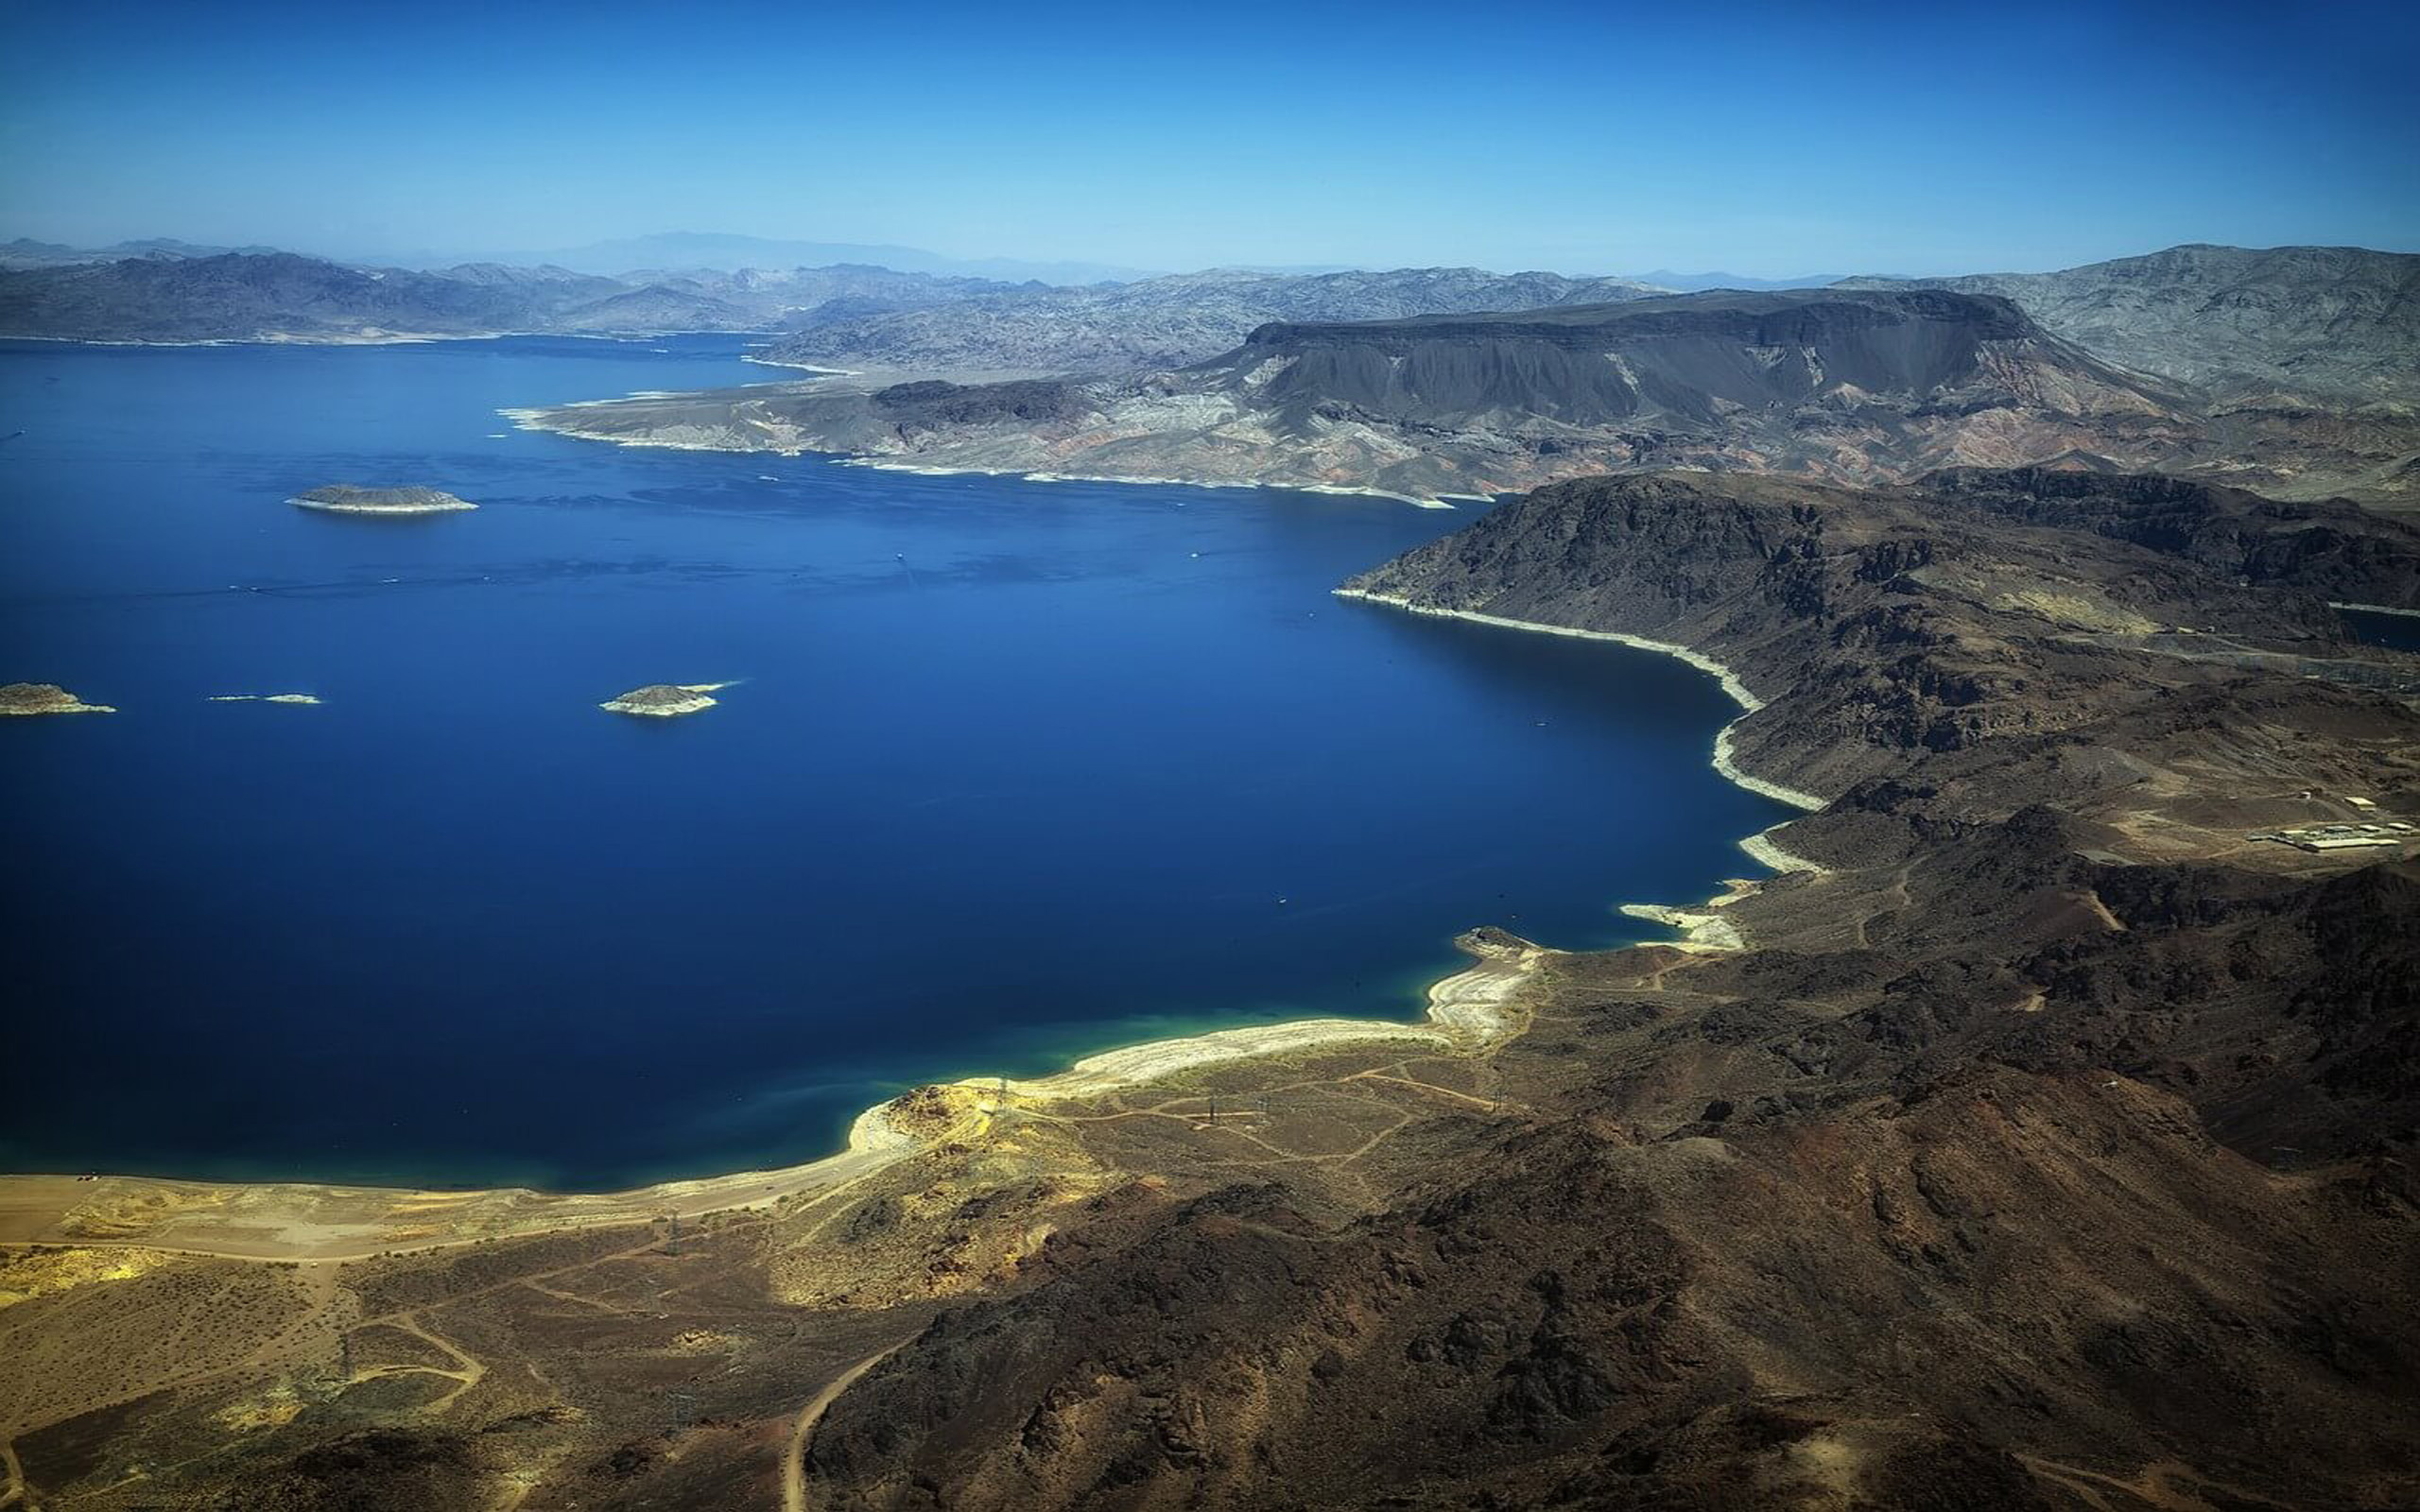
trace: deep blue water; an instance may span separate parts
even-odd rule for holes
[[[1707,747],[1731,707],[1711,679],[1665,657],[1411,616],[1330,598],[1335,582],[1469,519],[1380,501],[1292,493],[917,477],[801,459],[628,449],[505,430],[496,407],[765,380],[729,337],[630,344],[537,339],[392,348],[0,349],[1,617],[0,680],[57,681],[117,715],[6,721],[0,749],[14,834],[5,927],[10,987],[0,1169],[102,1169],[203,1177],[597,1186],[813,1158],[869,1103],[940,1074],[1044,1072],[1080,1053],[1186,1028],[1330,1012],[1410,1017],[1461,928],[1493,921],[1564,947],[1639,938],[1615,903],[1698,899],[1749,864],[1733,844],[1783,812],[1711,773]],[[324,482],[429,483],[479,502],[478,513],[370,521],[292,508],[289,494]],[[730,680],[718,708],[683,722],[636,722],[595,706],[638,683]],[[319,708],[204,701],[214,694],[315,693]]]
[[[2408,650],[2420,650],[2420,616],[2357,610],[2339,610],[2340,614],[2357,639],[2366,643]]]

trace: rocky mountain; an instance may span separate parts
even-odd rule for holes
[[[2150,254],[2041,274],[1994,274],[1921,281],[1922,285],[2005,296],[2053,334],[2135,369],[2207,388],[2221,399],[2420,404],[2420,255],[2344,247],[2287,247],[2260,249],[2190,244]],[[1866,280],[1854,286],[1897,286],[1896,282]]]
[[[157,256],[0,269],[0,336],[125,341],[326,340],[386,335],[456,336],[511,332],[616,334],[709,330],[763,331],[810,319],[832,301],[876,301],[885,309],[911,307],[1015,288],[985,279],[906,273],[867,266],[744,271],[737,274],[643,274],[610,279],[553,266],[463,265],[436,271],[358,267],[281,252],[239,252],[189,256]]]
[[[1625,279],[1573,279],[1548,273],[1496,274],[1468,267],[1290,275],[1227,269],[1097,287],[1058,289],[974,301],[944,315],[926,310],[829,324],[775,345],[768,358],[822,367],[904,371],[923,374],[1124,372],[1192,364],[1228,350],[1256,327],[1273,320],[1378,320],[1427,313],[1515,309],[1627,300],[1659,291]]]

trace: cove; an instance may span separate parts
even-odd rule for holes
[[[799,458],[621,448],[510,429],[499,408],[765,380],[734,336],[626,342],[531,338],[375,348],[0,346],[0,680],[53,681],[121,712],[0,727],[0,763],[20,831],[4,924],[14,991],[0,1166],[205,1177],[596,1189],[815,1159],[871,1104],[937,1076],[1044,1074],[1096,1049],[1212,1027],[1335,1014],[1411,1019],[1461,929],[1491,922],[1561,948],[1641,938],[1619,902],[1696,901],[1754,867],[1735,842],[1792,812],[1724,782],[1707,765],[1713,733],[1737,712],[1711,677],[1654,653],[1403,614],[1330,596],[1341,579],[1474,518],[1342,495],[909,475]],[[320,483],[426,484],[479,504],[475,512],[380,521],[297,510],[285,499]],[[653,681],[731,683],[704,714],[658,724],[598,712],[598,701]],[[209,702],[211,697],[310,693],[319,706]]]

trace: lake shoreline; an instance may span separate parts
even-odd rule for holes
[[[1555,951],[1494,932],[1473,932],[1456,942],[1476,963],[1430,985],[1420,1021],[1315,1019],[1213,1030],[1103,1050],[1042,1078],[972,1076],[914,1090],[859,1113],[841,1150],[800,1164],[680,1178],[602,1193],[555,1192],[529,1187],[450,1189],[300,1181],[234,1182],[130,1176],[30,1173],[0,1175],[0,1244],[61,1248],[117,1247],[275,1263],[342,1263],[393,1251],[458,1247],[493,1239],[768,1207],[796,1195],[826,1194],[879,1172],[942,1141],[977,1138],[1000,1113],[1019,1107],[1106,1095],[1199,1068],[1396,1040],[1452,1053],[1475,1053],[1513,1032],[1518,988]],[[150,1224],[177,1224],[181,1210],[205,1214],[241,1235],[206,1242],[196,1236],[61,1232],[66,1224],[111,1222],[102,1215],[122,1204]]]
[[[809,447],[775,445],[744,446],[677,438],[661,435],[635,436],[611,435],[546,421],[548,412],[601,408],[638,399],[683,397],[672,392],[570,402],[557,405],[506,408],[496,413],[523,431],[626,447],[815,458],[836,465],[927,476],[975,476],[1014,478],[1032,483],[1092,483],[1122,486],[1276,490],[1386,499],[1430,510],[1455,510],[1461,502],[1490,502],[1490,496],[1460,493],[1426,496],[1358,485],[1282,482],[1242,478],[1212,479],[1152,475],[1115,475],[1063,472],[1043,469],[921,463],[903,456],[819,451]],[[809,369],[831,376],[858,376],[835,369]],[[783,366],[754,358],[742,358],[768,366]]]
[[[802,1194],[826,1194],[885,1169],[942,1141],[979,1132],[1004,1107],[1100,1096],[1205,1067],[1392,1040],[1426,1044],[1444,1053],[1475,1054],[1515,1031],[1519,989],[1556,951],[1491,931],[1467,934],[1455,942],[1476,963],[1429,984],[1419,1020],[1310,1019],[1219,1029],[1104,1049],[1038,1078],[971,1075],[931,1088],[947,1101],[948,1118],[906,1120],[917,1091],[866,1109],[853,1121],[843,1149],[806,1162],[662,1181],[597,1194],[521,1186],[460,1189],[299,1181],[228,1182],[132,1176],[0,1175],[0,1243],[60,1247],[135,1247],[272,1262],[336,1263],[401,1248],[435,1249],[505,1237],[767,1206]],[[58,1231],[62,1224],[116,1201],[172,1215],[180,1208],[241,1210],[259,1236],[201,1244]],[[1426,614],[1658,651],[1712,675],[1744,710],[1763,705],[1730,668],[1690,648],[1615,632],[1587,631],[1473,613],[1425,609],[1341,588],[1336,594]],[[1634,946],[1695,951],[1739,948],[1745,940],[1707,913],[1754,890],[1756,883],[1735,884],[1699,907],[1626,903],[1617,911],[1674,928],[1682,939]],[[1738,842],[1742,850],[1775,871],[1824,869],[1772,840],[1776,825]],[[1727,761],[1719,733],[1714,769],[1742,787],[1807,808],[1824,800],[1747,776]],[[445,1232],[424,1229],[441,1214]]]

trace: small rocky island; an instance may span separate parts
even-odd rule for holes
[[[31,715],[116,712],[112,707],[86,703],[58,685],[20,682],[0,686],[0,715]]]
[[[629,714],[667,718],[696,713],[715,705],[718,701],[707,695],[726,685],[720,682],[686,685],[652,684],[634,689],[600,705],[603,710]]]
[[[426,487],[366,488],[348,485],[332,485],[314,489],[292,498],[290,502],[302,507],[337,512],[383,515],[412,515],[476,509],[477,506],[452,494]]]

